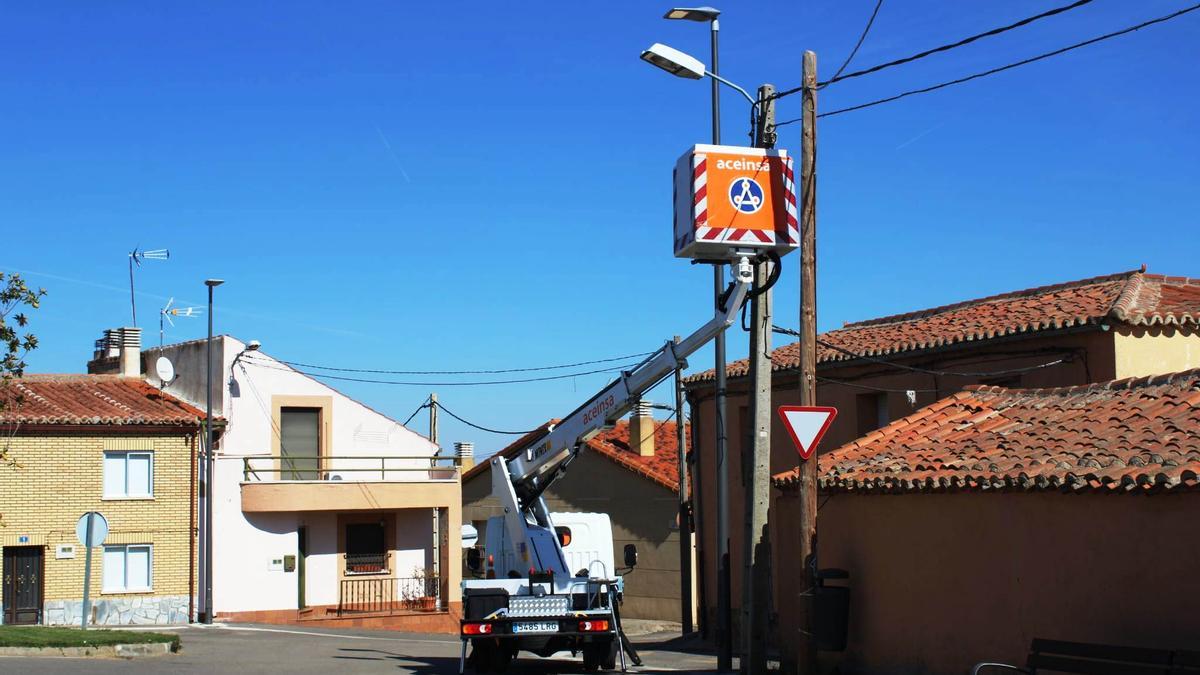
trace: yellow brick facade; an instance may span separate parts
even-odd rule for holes
[[[192,457],[197,443],[196,430],[181,429],[158,433],[114,433],[114,427],[94,432],[30,433],[27,426],[10,439],[8,457],[16,465],[0,465],[0,546],[44,546],[44,601],[81,600],[85,565],[85,549],[76,541],[75,526],[80,515],[92,509],[105,515],[111,530],[105,544],[151,544],[151,593],[103,593],[102,548],[94,548],[90,594],[94,601],[189,595],[190,554],[192,545],[191,508]],[[153,450],[153,498],[111,499],[103,497],[103,458],[106,450]],[[56,559],[56,545],[75,544],[74,559]],[[0,594],[0,605],[7,600]]]

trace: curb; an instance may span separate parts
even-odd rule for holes
[[[132,658],[152,656],[159,656],[171,653],[171,643],[136,643],[83,647],[0,647],[0,656],[17,657],[83,657]]]

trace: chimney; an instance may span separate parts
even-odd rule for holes
[[[140,347],[141,329],[136,327],[126,327],[119,329],[120,338],[119,347],[119,374],[123,377],[141,377],[141,351]]]
[[[87,373],[92,374],[116,374],[120,372],[120,357],[122,346],[122,329],[105,329],[101,338],[95,341],[93,357],[87,364]]]
[[[461,471],[466,471],[475,466],[474,449],[473,442],[455,442],[454,446],[457,458]]]
[[[631,450],[635,450],[640,457],[653,457],[655,453],[654,435],[655,427],[652,415],[652,405],[650,401],[638,400],[629,421],[629,443]]]

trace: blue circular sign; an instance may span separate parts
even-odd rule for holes
[[[753,214],[760,210],[764,202],[764,193],[762,188],[754,179],[747,177],[738,177],[732,181],[729,190],[729,201],[740,213]]]

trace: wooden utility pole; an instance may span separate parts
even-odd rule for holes
[[[682,374],[682,363],[676,365],[674,380],[675,390],[676,440],[678,452],[678,524],[680,579],[680,603],[682,634],[687,635],[693,632],[693,592],[692,583],[693,541],[689,503],[689,493],[686,446],[686,436]],[[681,337],[677,335],[673,338],[676,344],[680,343]]]
[[[434,445],[438,445],[438,395],[435,393],[431,393],[428,400],[429,410],[429,439]]]
[[[743,454],[750,453],[742,465],[746,470],[743,481],[746,496],[745,519],[746,529],[743,544],[744,564],[742,581],[741,672],[750,675],[763,675],[767,669],[767,652],[768,596],[770,569],[770,552],[767,534],[770,498],[771,363],[770,358],[771,314],[771,291],[767,285],[772,274],[772,262],[762,260],[754,264],[754,294],[751,299],[750,354],[751,387],[753,392],[751,410],[753,435],[750,448],[743,448]],[[755,132],[756,146],[764,148],[774,147],[774,86],[764,85],[758,89],[759,106]]]
[[[801,199],[800,222],[801,250],[800,267],[800,404],[804,406],[816,405],[816,189],[816,53],[806,50],[803,55],[802,92],[802,133],[800,195]],[[817,671],[817,653],[815,637],[815,598],[817,559],[817,488],[818,458],[815,452],[811,458],[799,464],[799,527],[797,533],[801,563],[796,602],[801,611],[794,638],[798,674],[815,675]]]

